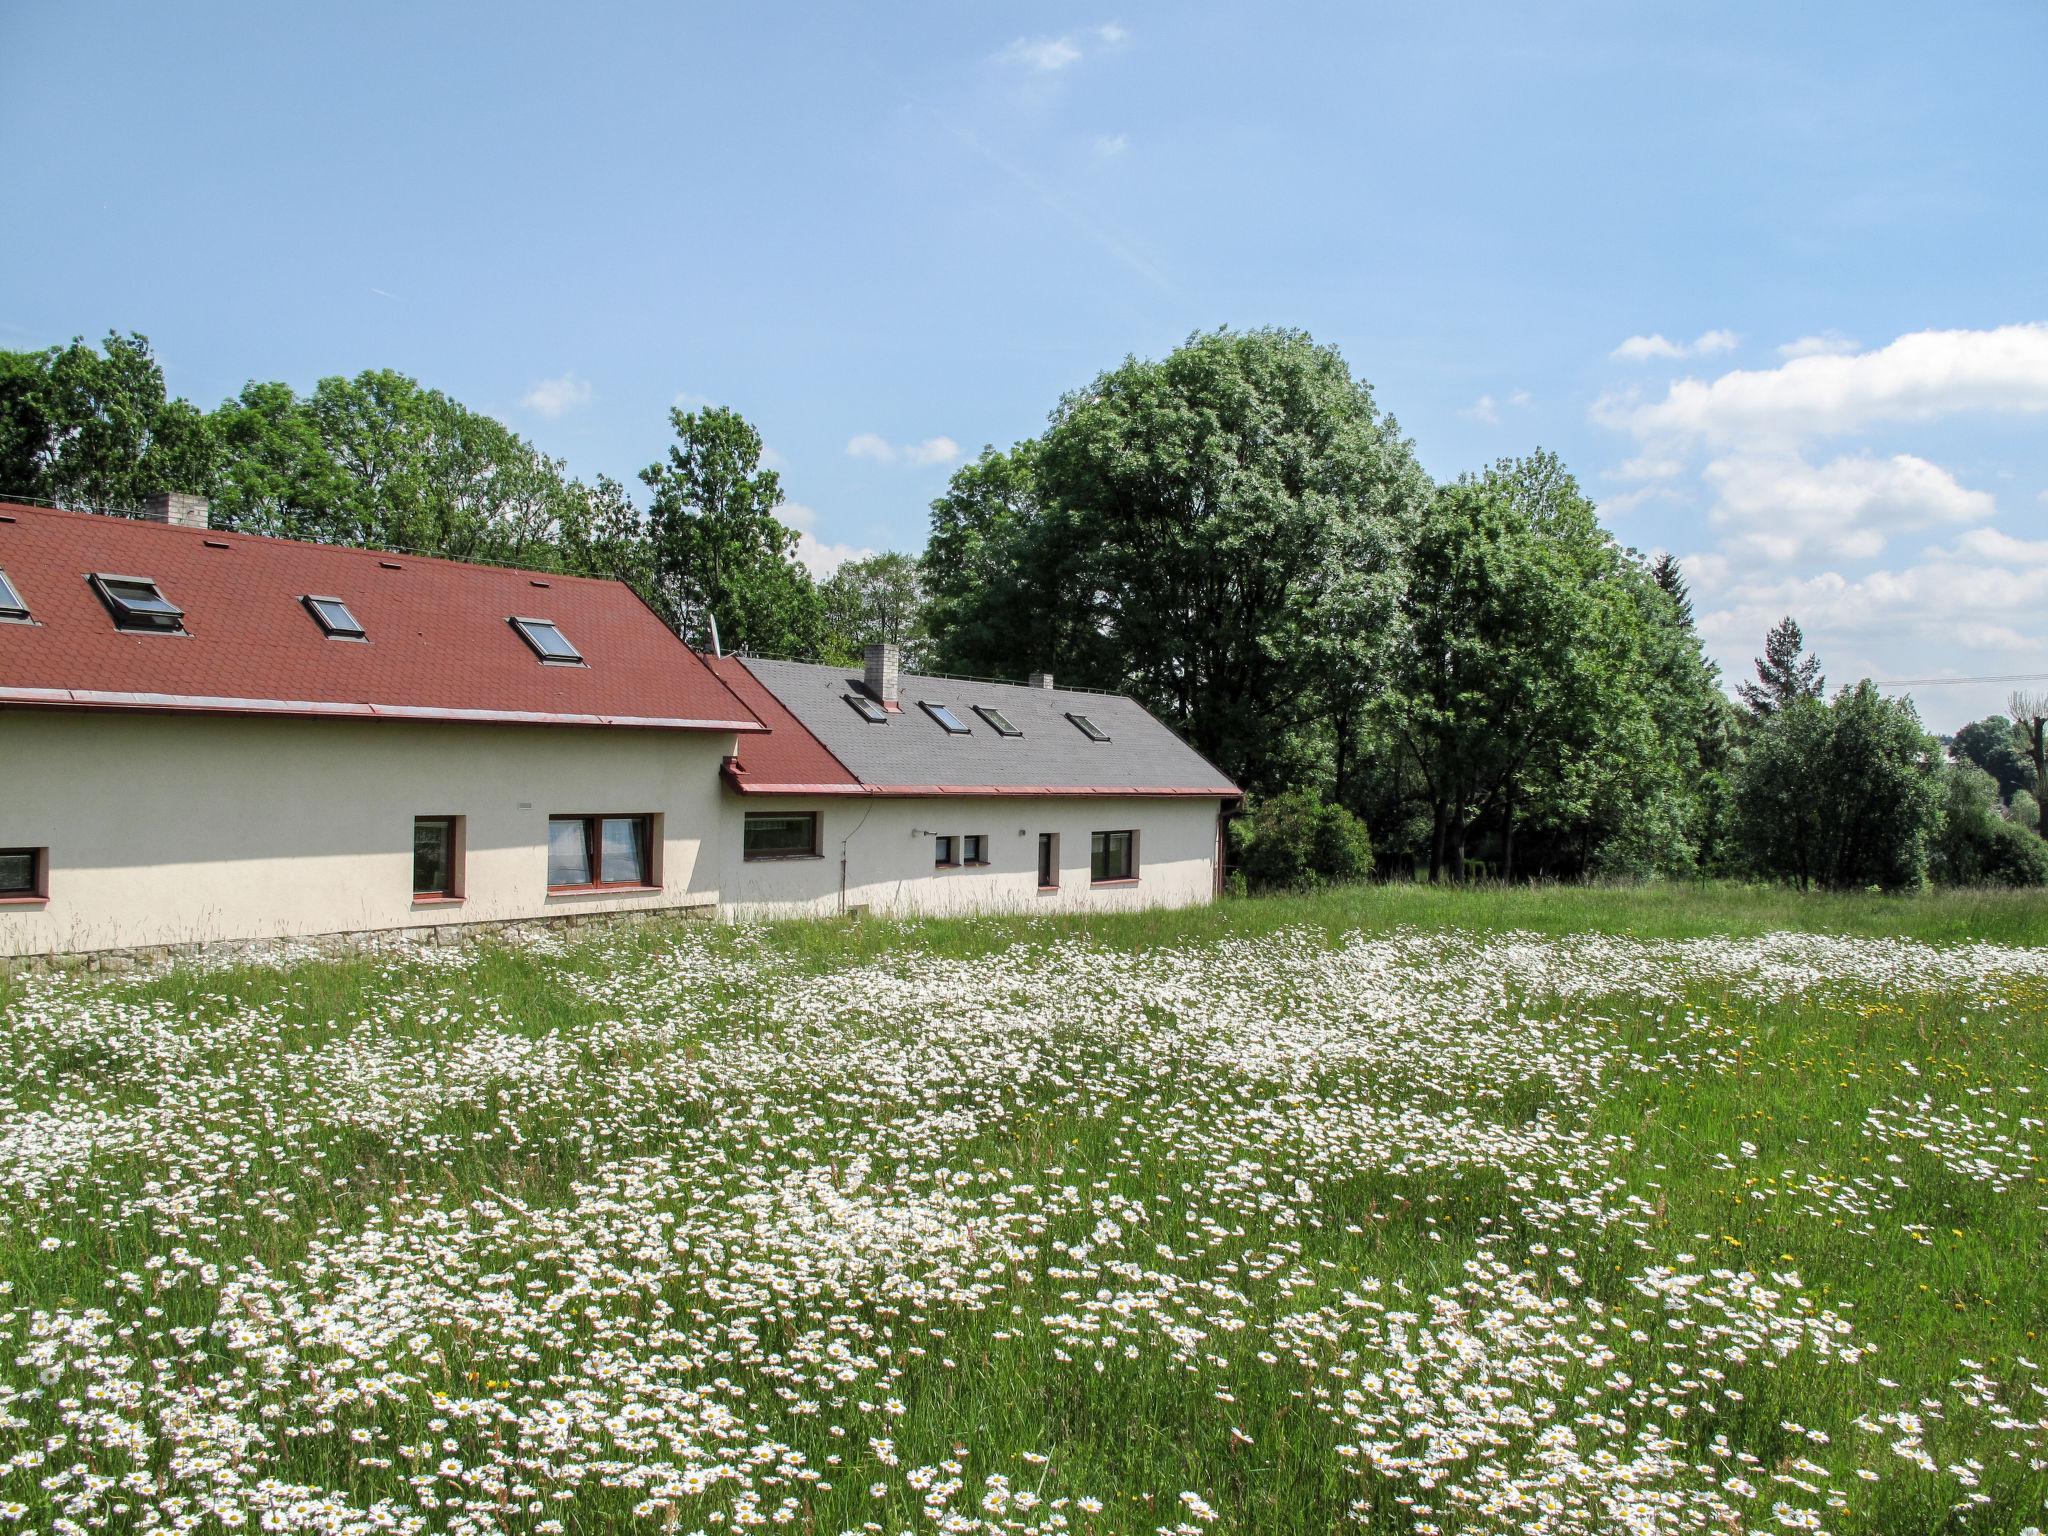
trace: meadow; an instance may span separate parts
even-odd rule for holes
[[[0,1531],[865,1532],[2025,1532],[2048,1522],[2048,901],[2018,894],[1832,899],[1753,889],[1452,892],[1379,888],[1099,920],[811,924],[732,930],[682,923],[330,961],[188,967],[157,976],[22,975],[0,986]]]

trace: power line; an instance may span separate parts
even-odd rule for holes
[[[1874,686],[1883,687],[1933,686],[1944,685],[2048,681],[2048,673],[1960,677],[1937,677],[1876,681]]]

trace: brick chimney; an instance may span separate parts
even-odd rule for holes
[[[1035,689],[1052,690],[1054,686],[1054,679],[1052,674],[1048,672],[1034,672],[1028,675],[1027,686]]]
[[[161,492],[146,498],[140,511],[141,518],[181,527],[204,529],[209,527],[210,501],[206,496],[177,492]]]
[[[898,708],[899,678],[899,648],[894,644],[877,643],[866,645],[864,655],[864,684],[867,692],[887,709],[892,710]]]

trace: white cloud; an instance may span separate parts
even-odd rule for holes
[[[1610,517],[1626,516],[1652,501],[1678,499],[1677,493],[1667,486],[1655,484],[1649,484],[1621,494],[1606,498],[1599,503],[1600,511]]]
[[[1040,72],[1058,72],[1079,61],[1082,56],[1082,51],[1071,37],[1020,38],[1013,40],[1003,51],[1002,57],[1006,60]]]
[[[1659,333],[1629,336],[1609,354],[1613,359],[1625,361],[1647,361],[1655,359],[1682,359],[1690,357],[1712,355],[1733,350],[1740,342],[1735,332],[1723,329],[1714,329],[1703,333],[1691,343],[1673,342]]]
[[[817,516],[815,509],[798,502],[785,502],[775,510],[777,519],[798,532],[797,557],[815,579],[822,580],[830,576],[845,562],[872,557],[877,552],[867,547],[819,540],[816,534]]]
[[[1106,159],[1122,156],[1129,149],[1129,140],[1126,134],[1118,133],[1113,135],[1098,135],[1094,141],[1094,151],[1098,157]]]
[[[1881,458],[1865,454],[1840,457],[1817,467],[1794,454],[1730,455],[1708,463],[1702,476],[1719,497],[1710,514],[1711,523],[1731,531],[1733,548],[1779,562],[1816,552],[1847,559],[1871,559],[1882,552],[1892,532],[1935,526],[1983,521],[1996,510],[1991,495],[1962,486],[1946,469],[1908,453]]]
[[[848,440],[845,452],[852,457],[886,464],[900,461],[917,466],[946,465],[960,458],[960,446],[948,436],[938,435],[913,443],[898,445],[874,433],[860,433]]]
[[[1686,467],[1684,461],[1673,457],[1644,454],[1625,460],[1614,472],[1615,477],[1627,480],[1665,480],[1675,478],[1683,473]]]
[[[1036,73],[1056,74],[1079,62],[1089,51],[1116,49],[1128,41],[1130,32],[1121,25],[1113,22],[1075,32],[1054,36],[1020,37],[1010,42],[997,56],[1000,60]]]
[[[1824,332],[1799,338],[1781,345],[1777,349],[1780,356],[1790,359],[1812,356],[1844,355],[1860,351],[1860,343],[1837,331],[1829,330]]]
[[[554,378],[535,382],[520,398],[520,404],[530,410],[552,419],[587,403],[592,398],[592,385],[571,371]]]
[[[1643,439],[1700,440],[1719,443],[1794,442],[1811,437],[1858,432],[1878,423],[1926,421],[1970,411],[2048,412],[2048,324],[2030,323],[1985,330],[1926,331],[1908,334],[1877,350],[1851,354],[1816,354],[1795,358],[1774,369],[1733,371],[1708,382],[1688,378],[1672,384],[1661,402],[1630,406],[1617,396],[1596,404],[1595,418]]]
[[[1499,423],[1498,405],[1493,396],[1489,394],[1482,394],[1472,405],[1462,409],[1459,414],[1467,418],[1487,424]]]
[[[922,466],[951,464],[960,457],[960,446],[949,437],[940,434],[904,448],[904,455],[908,462]]]
[[[1508,402],[1512,407],[1525,408],[1532,404],[1532,395],[1525,389],[1517,389],[1508,396]]]
[[[1788,612],[1800,622],[1811,651],[1821,657],[1832,689],[1866,676],[1885,679],[2033,672],[2048,638],[2048,547],[2029,548],[2026,560],[1983,558],[1996,548],[1985,529],[1963,535],[1955,550],[1929,550],[1917,563],[1851,578],[1834,569],[1795,575],[1765,572],[1735,573],[1727,563],[1704,555],[1681,561],[1696,594],[1702,637],[1730,680],[1746,680],[1767,629]],[[2001,711],[2008,683],[1910,689],[1929,728],[1952,729],[1968,720]]]

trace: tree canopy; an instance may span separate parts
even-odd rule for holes
[[[1563,460],[1539,449],[1436,485],[1346,359],[1296,329],[1199,332],[1161,359],[1128,358],[1057,401],[1044,432],[961,465],[932,505],[924,553],[881,552],[812,579],[756,426],[726,407],[669,412],[669,440],[631,486],[601,475],[587,481],[494,418],[388,368],[319,379],[309,391],[257,379],[209,412],[172,397],[144,336],[0,354],[0,491],[96,510],[126,510],[165,490],[208,494],[220,527],[626,580],[687,640],[736,651],[854,665],[867,643],[897,643],[911,668],[1017,678],[1030,671],[1134,694],[1251,792],[1251,818],[1237,844],[1265,881],[1347,877],[1366,867],[1440,877],[1759,875],[1832,886],[2029,881],[2044,864],[2041,791],[2048,769],[2048,698],[2015,696],[2009,716],[1966,725],[1942,759],[1910,708],[1861,683],[1826,700],[1822,670],[1791,615],[1773,627],[1735,703],[1703,652],[1686,573],[1669,553],[1646,558],[1616,542]]]

